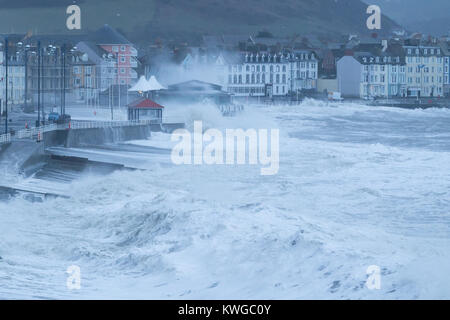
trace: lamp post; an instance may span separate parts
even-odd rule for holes
[[[425,65],[423,64],[421,65],[418,66],[418,67],[420,71],[421,76],[420,79],[420,88],[419,92],[420,92],[420,96],[422,96],[423,84],[423,68],[425,68]],[[419,93],[417,95],[417,101],[419,101]]]
[[[8,132],[8,68],[8,59],[9,61],[8,52],[9,43],[7,37],[5,37],[5,83],[5,108],[5,134],[9,133]]]
[[[24,78],[25,76],[24,92],[25,90],[24,99],[24,108],[25,112],[28,112],[28,53],[31,47],[29,46],[31,45],[26,45],[24,51],[24,64],[25,70]]]

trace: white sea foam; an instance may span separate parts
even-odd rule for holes
[[[247,166],[157,166],[147,171],[119,172],[103,177],[86,177],[71,184],[70,199],[56,199],[33,203],[17,198],[0,206],[0,298],[137,298],[202,299],[229,298],[260,299],[320,298],[333,299],[450,298],[450,284],[447,276],[450,265],[450,142],[449,133],[450,114],[448,110],[408,110],[370,107],[354,104],[331,104],[310,100],[296,106],[249,107],[238,118],[225,118],[193,109],[185,112],[193,119],[197,117],[215,127],[280,127],[280,170],[278,176],[260,177],[258,168]],[[80,292],[66,289],[66,268],[72,265],[81,266],[82,279]],[[365,287],[367,267],[371,265],[381,266],[381,290],[370,290]],[[164,145],[167,137],[161,134],[156,137],[155,145]],[[152,145],[151,141],[134,144]]]

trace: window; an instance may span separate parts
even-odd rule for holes
[[[113,46],[112,49],[113,52],[118,52],[118,46]]]
[[[126,50],[126,46],[121,46],[120,48],[122,52],[125,52]]]

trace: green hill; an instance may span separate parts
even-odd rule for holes
[[[367,5],[358,0],[125,0],[86,0],[77,2],[82,10],[82,32],[93,30],[105,24],[118,28],[131,39],[147,39],[155,37],[168,38],[185,38],[197,37],[202,34],[241,34],[252,33],[262,30],[269,30],[273,35],[315,34],[370,33],[365,26],[367,16],[366,11]],[[24,0],[0,0],[0,32],[5,33],[12,32],[19,33],[31,30],[35,33],[49,33],[78,32],[67,30],[65,26],[66,17],[65,8],[74,2],[66,0],[42,0],[38,1]],[[397,24],[385,16],[381,33],[387,32]]]

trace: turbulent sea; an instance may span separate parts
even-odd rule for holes
[[[260,176],[260,166],[177,166],[170,164],[170,152],[139,154],[139,162],[145,157],[148,164],[145,171],[119,171],[106,175],[85,174],[74,180],[64,192],[69,197],[33,202],[19,196],[0,203],[0,298],[5,299],[223,299],[450,299],[450,120],[450,109],[409,110],[348,104],[328,104],[310,100],[296,106],[249,107],[237,118],[222,118],[214,112],[191,111],[186,120],[200,119],[210,128],[280,128],[280,170],[276,176]],[[170,136],[157,134],[148,140],[130,142],[126,146],[151,146],[164,149],[170,147]],[[381,283],[379,291],[366,288],[367,268],[373,264],[381,268]],[[66,285],[68,266],[79,265],[81,272],[81,290],[69,290]],[[131,159],[137,155],[129,151]]]

